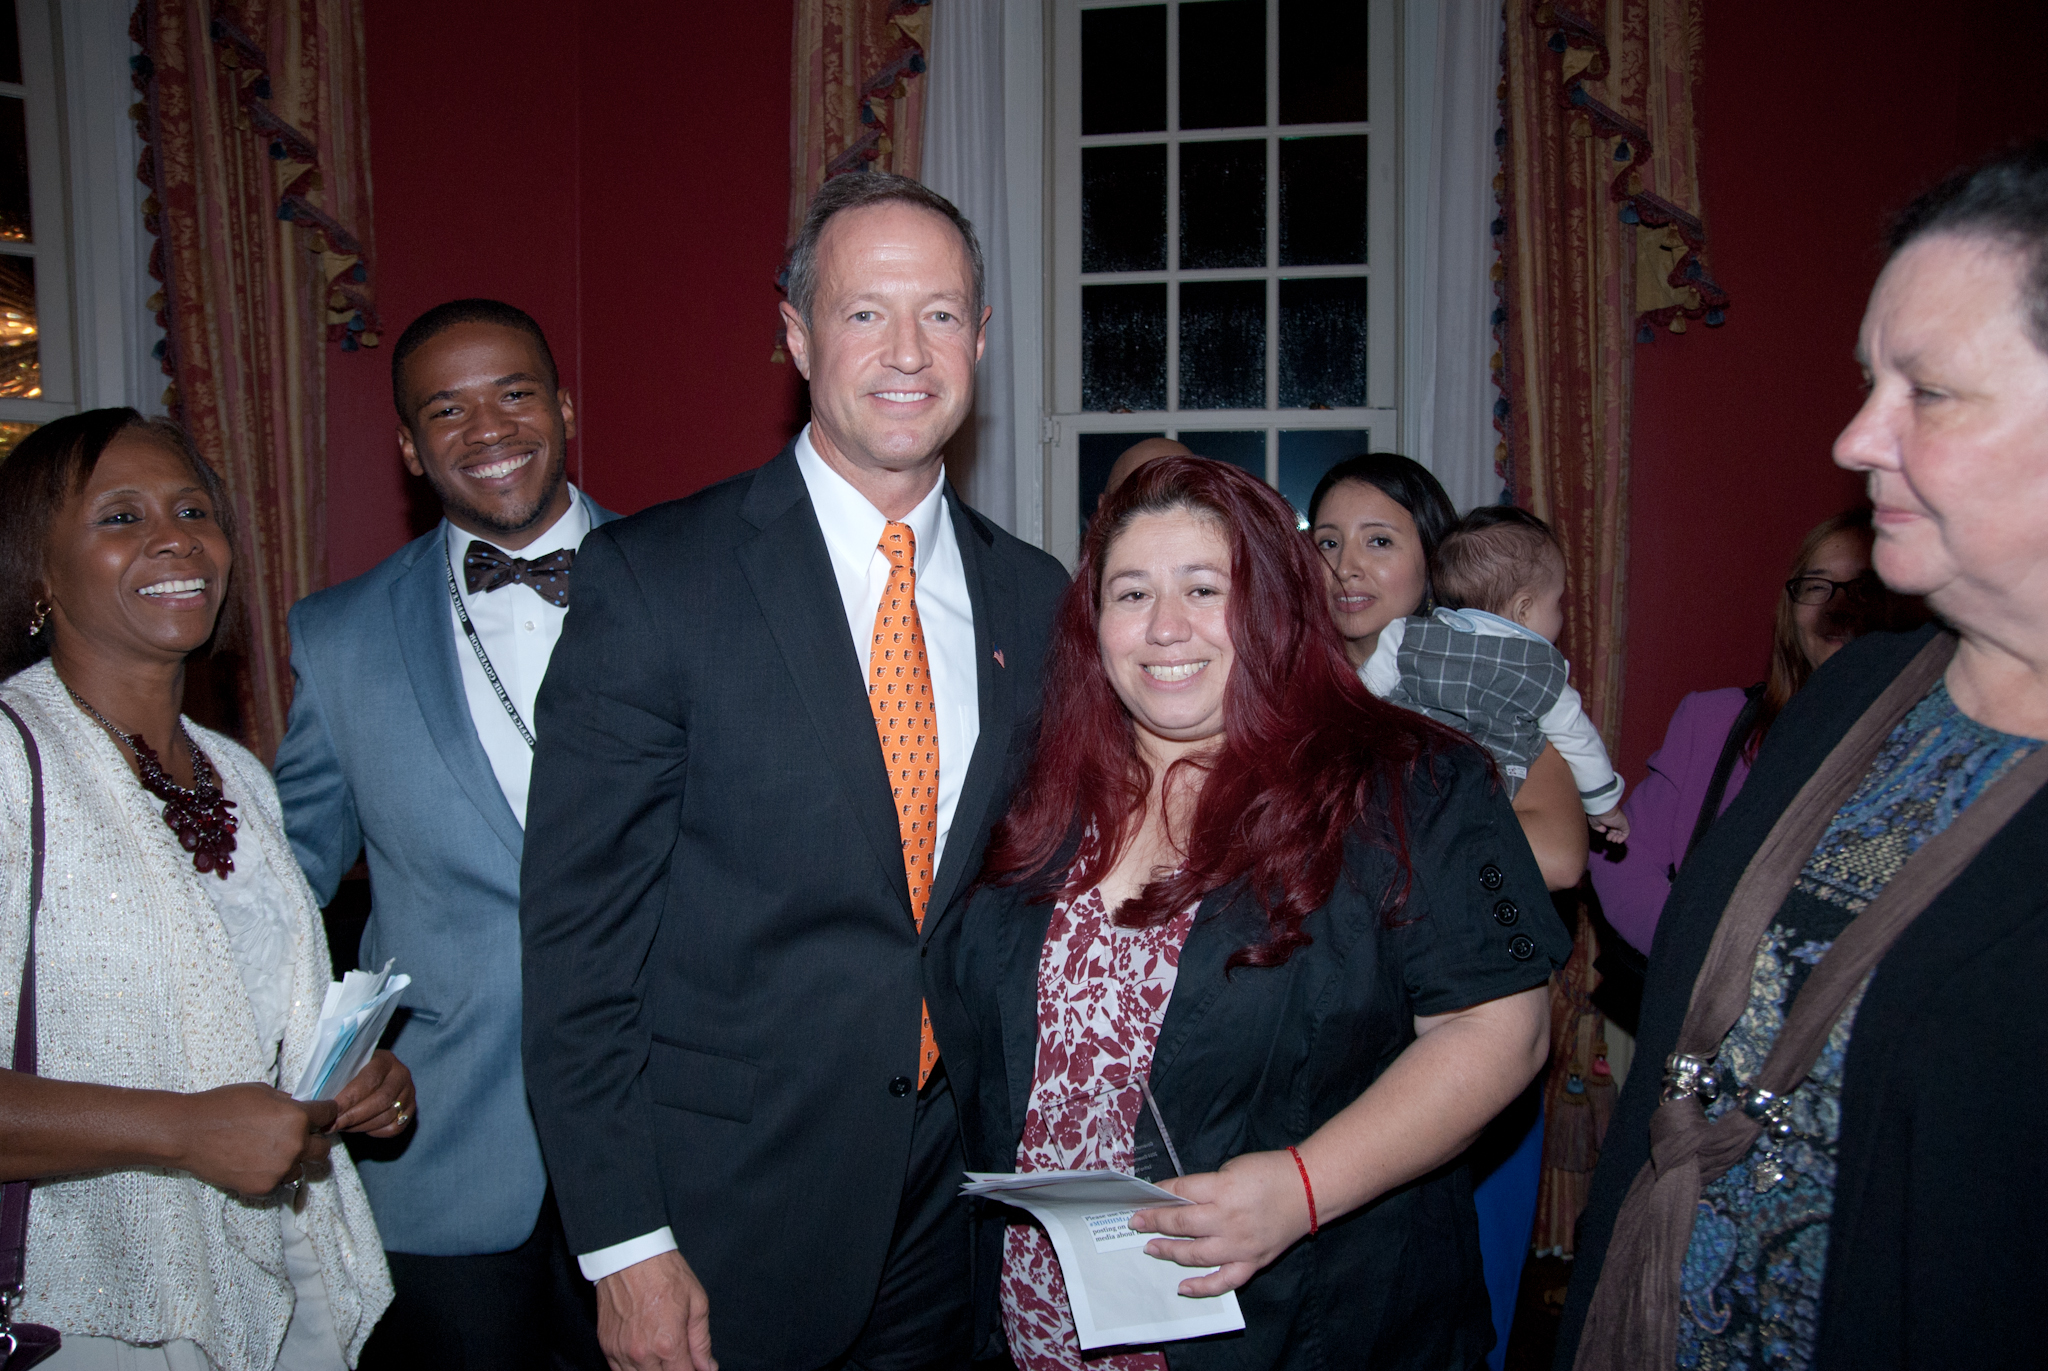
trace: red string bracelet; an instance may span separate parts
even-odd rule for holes
[[[1316,1205],[1312,1187],[1305,1164],[1294,1146],[1285,1148],[1295,1162],[1301,1178],[1307,1201],[1310,1223],[1309,1236],[1314,1237],[1319,1229]]]

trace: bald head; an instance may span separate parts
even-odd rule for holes
[[[1179,441],[1160,437],[1148,437],[1128,448],[1117,458],[1109,473],[1102,498],[1113,492],[1138,469],[1151,461],[1168,456],[1195,456],[1193,450]]]

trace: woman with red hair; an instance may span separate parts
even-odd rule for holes
[[[1323,569],[1279,496],[1235,468],[1196,457],[1150,462],[1112,495],[1092,522],[1049,654],[1039,750],[989,851],[980,889],[961,917],[934,931],[928,1005],[960,1106],[969,1165],[977,1170],[1136,1169],[1193,1203],[1134,1215],[1152,1257],[1198,1269],[1178,1286],[1189,1297],[1238,1292],[1244,1332],[1089,1359],[1095,1368],[1367,1366],[1475,1367],[1493,1339],[1462,1150],[1541,1068],[1548,1042],[1547,975],[1571,952],[1521,830],[1484,754],[1452,732],[1370,696],[1349,666],[1325,605]],[[1084,1366],[1050,1241],[1014,1211],[989,1208],[980,1221],[976,1326],[986,1355],[1000,1335],[1022,1371]]]

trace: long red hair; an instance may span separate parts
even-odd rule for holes
[[[1397,872],[1386,897],[1388,918],[1396,917],[1408,891],[1403,792],[1419,765],[1463,742],[1457,734],[1369,694],[1346,659],[1325,598],[1325,571],[1285,501],[1266,485],[1231,465],[1200,458],[1170,457],[1147,463],[1111,494],[1090,524],[1075,577],[1061,601],[1048,656],[1037,752],[1010,810],[993,832],[982,881],[1027,887],[1040,899],[1079,895],[1099,883],[1140,828],[1154,775],[1137,750],[1134,724],[1112,688],[1098,645],[1101,570],[1107,548],[1137,517],[1181,510],[1218,521],[1231,548],[1227,619],[1235,656],[1225,695],[1223,745],[1205,758],[1174,763],[1207,771],[1186,833],[1183,869],[1148,885],[1115,915],[1123,927],[1160,924],[1212,891],[1241,880],[1267,916],[1267,938],[1234,954],[1233,964],[1278,966],[1309,941],[1302,922],[1328,901],[1342,870],[1345,837],[1355,826],[1395,855]]]

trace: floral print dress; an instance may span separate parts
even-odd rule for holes
[[[1176,983],[1179,959],[1196,912],[1194,904],[1165,924],[1149,928],[1119,928],[1112,923],[1099,888],[1055,905],[1041,957],[1038,979],[1039,1046],[1016,1165],[1019,1172],[1082,1168],[1133,1169],[1136,1126],[1159,1032]],[[1085,1358],[1079,1346],[1062,1277],[1051,1241],[1037,1224],[1016,1224],[1006,1232],[1000,1290],[1002,1314],[1012,1359],[1021,1371],[1167,1371],[1159,1352],[1120,1352]]]

